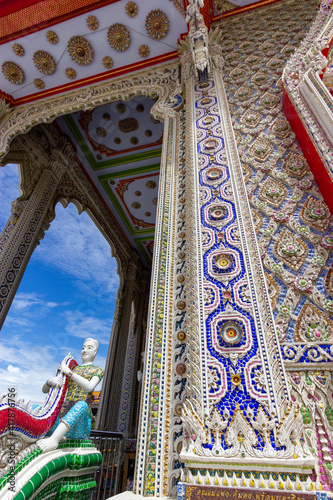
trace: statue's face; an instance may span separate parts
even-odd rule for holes
[[[92,362],[96,356],[97,350],[95,343],[91,341],[88,340],[84,342],[81,352],[81,357],[83,362],[86,363]]]

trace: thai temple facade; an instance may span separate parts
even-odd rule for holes
[[[32,253],[52,223],[57,203],[74,203],[80,212],[87,212],[110,245],[110,251],[116,259],[120,281],[97,417],[97,430],[119,432],[131,443],[135,464],[133,491],[136,496],[187,499],[302,500],[333,498],[333,139],[333,3],[329,0],[118,0],[16,0],[1,0],[0,5],[0,161],[3,168],[10,163],[19,164],[21,197],[12,201],[11,215],[0,236],[0,325],[3,324]],[[96,485],[91,478],[102,458],[90,440],[73,440],[43,454],[36,441],[52,427],[67,387],[52,396],[42,413],[22,404],[12,408],[9,395],[0,401],[0,499],[87,499]],[[5,462],[10,432],[21,438],[14,469]],[[12,410],[20,423],[10,425]]]

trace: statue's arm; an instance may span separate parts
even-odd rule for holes
[[[84,390],[89,393],[93,391],[100,381],[100,378],[96,375],[91,378],[91,380],[88,380],[80,375],[76,374],[78,373],[73,373],[72,377],[71,377],[73,381],[79,385]]]
[[[97,375],[95,375],[89,380],[76,373],[73,373],[70,369],[66,364],[62,362],[59,366],[59,368],[65,375],[69,375],[74,382],[87,392],[92,392],[100,381],[100,377]]]

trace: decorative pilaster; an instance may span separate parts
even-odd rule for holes
[[[182,374],[188,388],[182,411],[184,431],[180,457],[185,466],[183,480],[194,485],[202,484],[233,488],[253,488],[258,487],[276,489],[287,488],[296,492],[310,489],[310,477],[314,461],[304,438],[304,427],[298,406],[291,401],[274,325],[274,321],[240,163],[221,72],[206,52],[206,75],[196,61],[196,42],[203,31],[202,16],[197,12],[195,21],[190,19],[190,38],[199,80],[194,76],[187,76],[186,91],[186,123],[187,199],[192,201],[188,204],[187,218],[194,236],[195,260],[189,262],[190,293],[195,300],[188,300],[186,327],[188,354]],[[215,43],[212,34],[209,43]]]
[[[130,334],[131,336],[130,327],[132,315],[132,304],[134,292],[136,287],[136,283],[139,265],[139,254],[133,250],[127,266],[125,281],[124,301],[122,311],[120,326],[117,330],[117,338],[112,339],[113,346],[112,350],[113,354],[112,371],[110,374],[111,381],[108,405],[108,414],[106,424],[107,430],[119,431],[119,416],[121,409],[119,404],[121,400],[121,393],[125,368],[126,352]]]
[[[214,31],[209,37],[194,1],[187,17],[190,25],[189,42],[181,41],[182,79],[186,87],[185,118],[180,111],[178,121],[166,118],[164,138],[165,155],[161,167],[160,204],[157,221],[143,397],[135,492],[148,496],[176,496],[175,488],[179,479],[189,487],[185,498],[195,498],[200,495],[228,497],[245,489],[248,496],[259,487],[262,492],[287,489],[297,498],[314,498],[310,491],[321,486],[310,482],[314,460],[304,436],[304,426],[299,406],[291,400],[274,324],[274,320],[244,182],[221,72],[223,59],[214,43],[220,41],[220,32]],[[201,486],[220,489],[211,494],[200,490]],[[185,157],[182,148],[182,130],[186,128]],[[178,134],[171,133],[172,125],[178,123]],[[175,148],[178,153],[178,163],[174,155]]]
[[[147,326],[147,335],[145,355],[144,377],[142,387],[141,417],[138,438],[138,445],[136,471],[135,492],[147,496],[165,496],[168,471],[169,444],[168,439],[170,428],[170,393],[172,330],[173,300],[173,284],[176,220],[175,208],[176,204],[177,168],[177,151],[179,142],[177,114],[171,109],[165,109],[164,134],[159,186],[159,196],[155,235],[154,257],[150,293],[150,303]],[[171,100],[170,105],[176,105]]]
[[[24,206],[20,214],[15,211],[14,216],[6,226],[2,236],[2,242],[0,266],[0,326],[2,326],[10,306],[23,275],[32,253],[44,229],[44,221],[50,206],[53,201],[54,194],[69,159],[74,155],[71,147],[64,139],[50,153],[48,165],[42,171],[40,176],[28,200],[24,201]]]
[[[124,363],[124,368],[121,392],[120,395],[118,421],[118,430],[124,434],[125,438],[131,437],[131,424],[135,416],[133,412],[138,396],[136,389],[137,385],[137,368],[139,355],[138,350],[140,348],[142,331],[142,323],[144,310],[145,296],[145,292],[147,292],[146,273],[144,271],[143,277],[137,285],[136,292],[133,297],[131,306],[126,353]]]
[[[116,297],[114,314],[107,357],[100,400],[97,417],[97,429],[102,430],[107,430],[107,424],[109,409],[108,403],[111,390],[112,372],[113,363],[115,352],[114,354],[115,341],[118,337],[119,330],[121,322],[122,312],[124,301],[124,296],[123,283],[120,283]]]
[[[0,236],[0,255],[6,243],[12,235],[14,231],[13,231],[20,215],[22,213],[24,202],[18,200],[14,200],[11,204],[11,214]]]

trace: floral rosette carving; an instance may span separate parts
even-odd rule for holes
[[[301,276],[296,276],[293,281],[294,287],[297,290],[303,292],[310,292],[312,287],[312,283],[311,279]]]
[[[147,15],[145,24],[146,30],[149,36],[154,39],[159,40],[164,38],[167,34],[169,30],[169,21],[165,13],[158,9],[157,10],[153,10]]]
[[[128,16],[133,18],[136,17],[136,16],[138,12],[138,7],[136,3],[132,1],[130,1],[126,4],[125,11]]]
[[[307,178],[300,180],[297,185],[300,189],[305,190],[311,189],[311,188],[313,185],[313,181],[310,179]]]
[[[321,240],[321,244],[326,248],[331,249],[333,248],[333,236],[329,235],[325,235]]]
[[[149,56],[150,52],[150,50],[148,46],[146,45],[141,45],[138,50],[139,54],[142,58],[147,58]]]
[[[42,81],[44,80],[38,79],[34,79],[34,84],[36,88],[41,90],[44,89],[45,85],[46,84]]]
[[[20,57],[24,56],[25,52],[23,47],[19,44],[18,43],[14,43],[12,47],[13,52],[18,56]]]
[[[273,213],[273,218],[278,222],[283,222],[288,220],[289,218],[289,214],[287,212],[280,210],[282,211],[277,211]]]
[[[24,74],[22,70],[16,63],[9,61],[5,61],[2,65],[2,72],[6,79],[10,81],[12,83],[16,85],[22,84],[24,81]]]
[[[102,62],[105,68],[110,69],[113,67],[113,61],[111,57],[107,56],[105,56],[104,58],[103,56]]]
[[[36,68],[42,73],[46,75],[51,75],[55,72],[56,68],[56,66],[55,62],[53,58],[50,54],[45,51],[37,51],[34,53],[33,60]]]
[[[72,36],[68,42],[67,46],[67,50],[70,56],[73,61],[80,65],[89,65],[93,60],[93,55],[94,53],[92,47],[88,41],[84,37],[80,36]]]
[[[98,20],[95,16],[91,15],[89,15],[86,19],[86,23],[89,29],[93,31],[97,30],[99,26],[99,24]]]
[[[46,39],[47,39],[49,43],[54,45],[58,43],[58,35],[53,31],[47,31],[46,35]]]
[[[65,73],[67,77],[67,78],[71,79],[75,79],[77,75],[75,70],[72,68],[67,68],[65,71]]]
[[[109,27],[107,34],[108,41],[111,47],[117,51],[122,52],[128,49],[131,39],[129,31],[123,24],[115,23]]]

